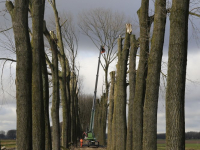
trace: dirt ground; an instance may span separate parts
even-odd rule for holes
[[[100,144],[98,148],[94,146],[92,146],[88,147],[88,145],[87,140],[83,140],[83,145],[84,146],[80,147],[80,143],[78,143],[78,147],[73,149],[74,150],[84,150],[82,149],[87,150],[106,150],[106,147],[101,145]]]

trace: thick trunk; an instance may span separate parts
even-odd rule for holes
[[[67,97],[63,96],[66,95],[63,93],[66,93],[66,85],[67,84],[63,85],[63,79],[61,79],[60,82],[61,98],[62,108],[63,121],[62,122],[62,143],[61,145],[66,148],[67,148],[68,144],[67,143],[67,132],[68,134],[67,129],[67,123],[68,125],[67,121],[68,117],[66,116],[68,116],[67,105]]]
[[[75,107],[75,93],[74,89],[75,91],[74,87],[75,77],[75,73],[73,72],[71,72],[70,88],[71,101],[70,105],[71,121],[71,141],[74,145],[76,141],[75,139],[76,135],[75,136],[76,125],[75,127],[76,122]]]
[[[43,38],[43,26],[44,6],[44,2],[40,0],[33,0],[35,1],[31,1],[31,5],[32,23],[32,139],[33,137],[32,148],[35,150],[45,149],[45,133],[44,126],[45,128],[44,109],[43,95],[42,78],[41,57],[41,51],[45,50],[44,49]]]
[[[161,65],[163,48],[164,40],[165,29],[166,19],[166,0],[156,0],[155,5],[154,26],[152,39],[151,44],[151,48],[148,60],[148,71],[146,83],[146,89],[144,106],[143,131],[143,150],[153,150],[157,149],[157,117],[158,97],[159,93],[160,77]]]
[[[6,6],[11,16],[12,20],[15,42],[17,59],[16,74],[16,89],[17,109],[17,149],[30,150],[32,149],[32,111],[31,92],[32,70],[32,53],[31,49],[29,33],[28,28],[28,11],[29,1],[27,0],[15,0],[15,8],[12,3],[13,2],[7,1],[6,2]]]
[[[67,102],[69,97],[67,97],[66,80],[66,58],[64,50],[63,42],[62,37],[61,27],[59,21],[58,10],[57,12],[56,4],[55,0],[53,0],[52,3],[52,7],[54,12],[56,28],[56,32],[58,41],[58,45],[60,52],[61,56],[59,57],[62,70],[61,74],[62,78],[61,85],[61,99],[63,112],[63,116],[62,133],[62,146],[66,148],[68,148],[68,137],[66,136],[69,136],[68,131],[68,117],[67,117],[69,112],[67,104],[69,102]]]
[[[53,91],[52,106],[51,110],[52,122],[52,132],[53,142],[52,146],[53,150],[59,150],[60,148],[60,130],[59,113],[59,102],[60,104],[59,95],[59,84],[58,67],[58,62],[57,51],[56,49],[52,49],[52,60],[53,66],[52,75],[53,87]]]
[[[115,122],[116,126],[116,130],[115,131],[117,136],[116,137],[116,150],[119,150],[126,149],[126,137],[127,133],[126,118],[126,89],[127,85],[126,80],[127,68],[127,64],[129,52],[130,44],[130,34],[126,33],[125,38],[124,46],[122,51],[118,51],[118,56],[117,75],[117,79],[116,77],[117,82],[116,83],[117,87],[116,94],[117,92],[116,103],[116,118]]]
[[[106,102],[106,93],[103,93],[103,96],[101,96],[100,107],[99,106],[98,121],[98,139],[100,143],[100,145],[105,145],[106,143],[106,138],[105,134],[107,133],[105,133],[106,127],[106,120],[105,122],[106,118],[106,114],[105,109],[107,109],[106,104],[107,100]]]
[[[95,137],[98,141],[99,137],[99,116],[100,110],[99,112],[100,107],[100,103],[98,98],[96,101],[95,110],[94,124],[94,131]]]
[[[138,67],[137,71],[136,80],[136,84],[134,101],[133,108],[133,149],[135,150],[140,150],[142,149],[143,131],[143,109],[145,93],[146,76],[147,72],[147,64],[149,49],[149,18],[148,14],[149,8],[149,0],[142,0],[141,5],[141,7],[138,12],[139,19],[140,25],[140,58]]]
[[[54,39],[51,37],[46,27],[46,24],[44,20],[43,28],[43,32],[47,39],[50,45],[52,53],[52,64],[50,64],[51,71],[52,73],[53,91],[52,106],[51,110],[52,124],[52,149],[55,150],[59,150],[60,148],[60,131],[59,114],[59,105],[60,101],[59,96],[59,83],[58,66],[58,54],[57,46]]]
[[[108,121],[108,134],[107,145],[107,149],[110,150],[111,150],[112,140],[112,122],[113,118],[114,106],[114,93],[115,77],[115,71],[111,71],[113,72],[110,72],[111,84],[110,88],[109,101],[109,106]]]
[[[188,18],[189,4],[189,0],[184,1],[178,0],[172,0],[172,6],[170,18],[170,35],[169,48],[168,71],[166,99],[166,150],[170,150],[174,149],[181,150],[185,149],[185,112],[184,108],[185,102],[185,88],[186,70],[187,60],[188,26]]]
[[[116,112],[116,108],[117,104],[116,106],[117,97],[117,95],[118,97],[117,92],[115,92],[114,95],[114,110],[112,124],[112,141],[111,150],[116,150],[116,142],[117,134],[116,130],[117,132],[116,123],[116,117],[117,119]],[[118,54],[121,53],[122,49],[122,38],[119,38],[118,41]],[[117,81],[118,83],[117,79],[115,82],[114,91],[118,91],[117,90],[118,86],[117,85]],[[118,68],[119,62],[118,62],[116,66],[116,68]],[[116,80],[118,76],[118,75],[117,73],[116,76]]]
[[[132,150],[133,131],[133,127],[132,129],[133,123],[133,119],[132,121],[133,115],[133,104],[135,92],[136,76],[136,57],[138,46],[138,41],[136,40],[134,35],[131,35],[130,40],[131,47],[130,50],[129,67],[129,87],[130,91],[129,100],[128,117],[128,121],[127,136],[126,150]]]

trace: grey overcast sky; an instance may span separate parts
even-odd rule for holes
[[[200,71],[199,67],[200,61],[200,57],[199,42],[195,36],[200,37],[199,33],[194,31],[190,22],[189,35],[188,53],[187,76],[186,95],[185,97],[186,131],[200,131],[200,108],[199,110],[200,104],[200,87],[199,83],[200,75]],[[96,8],[106,8],[115,11],[124,13],[128,17],[135,21],[137,20],[137,13],[136,13],[140,6],[141,1],[131,0],[57,0],[57,7],[60,13],[71,13],[73,16],[76,22],[78,14],[84,10],[88,10]],[[15,64],[6,63],[4,67],[3,77],[2,75],[3,80],[0,80],[0,130],[5,130],[16,129],[16,112],[15,85],[14,81],[15,75]],[[80,34],[79,45],[78,61],[80,65],[80,73],[83,80],[83,93],[89,94],[93,94],[95,81],[97,64],[98,58],[98,52],[96,48],[88,38]],[[165,91],[163,86],[161,86],[161,91],[159,96],[158,117],[158,133],[162,133],[165,132]],[[9,15],[2,16],[5,14],[1,11],[5,9],[5,0],[0,0],[0,31],[5,28],[5,24],[9,27],[11,26],[10,19]],[[169,27],[169,16],[168,18],[165,36],[164,50],[163,57],[163,61],[167,62],[168,56]],[[99,81],[97,94],[100,96],[102,92],[103,79],[104,75],[102,69],[100,69]],[[49,19],[53,15],[50,5],[46,4],[45,20]],[[8,53],[0,46],[0,56],[16,58],[13,54]],[[198,18],[189,18],[198,26],[199,22]],[[153,1],[150,1],[150,14],[153,14]],[[110,71],[115,70],[116,61],[111,64]],[[1,60],[0,65],[0,74],[2,74],[3,63]],[[163,72],[167,72],[167,68],[164,66],[162,67]],[[0,39],[4,38],[0,32]],[[138,31],[132,31],[136,34],[138,34]],[[167,4],[170,6],[170,3]],[[193,5],[190,6],[194,7]]]

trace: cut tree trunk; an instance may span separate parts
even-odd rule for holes
[[[127,134],[126,117],[126,101],[127,103],[126,96],[127,98],[126,92],[127,82],[126,84],[127,65],[129,52],[130,44],[130,34],[128,33],[126,33],[125,38],[123,49],[122,51],[118,51],[118,61],[117,68],[116,87],[117,85],[116,94],[117,94],[116,99],[116,106],[115,110],[116,123],[115,121],[116,126],[115,130],[116,134],[116,139],[113,140],[116,140],[116,150],[119,150],[126,149],[126,138]]]
[[[130,50],[129,67],[129,88],[130,92],[129,99],[128,118],[128,124],[127,133],[126,150],[132,150],[133,131],[133,127],[132,129],[133,123],[133,104],[135,92],[136,76],[136,57],[138,46],[138,42],[135,37],[135,35],[131,35],[130,38],[130,43],[131,47]]]
[[[110,72],[111,83],[109,97],[109,106],[108,121],[108,132],[107,136],[108,134],[107,138],[108,136],[107,141],[107,150],[111,150],[112,140],[112,122],[113,118],[114,106],[114,94],[115,78],[115,71],[111,71],[113,72]]]
[[[116,126],[116,116],[117,118],[116,113],[116,105],[117,95],[118,97],[117,92],[115,92],[114,95],[114,110],[112,124],[112,141],[111,150],[116,150],[116,140],[117,134],[116,129],[117,131]],[[118,54],[121,53],[122,49],[122,38],[119,38],[118,41]],[[115,82],[114,91],[117,91],[118,86],[117,85],[117,81],[118,83],[117,79]],[[116,66],[116,68],[118,68],[119,62],[118,62]],[[118,75],[119,74],[116,74],[116,79]]]
[[[159,94],[160,78],[161,65],[163,48],[165,31],[166,17],[166,0],[156,0],[155,3],[155,12],[153,34],[151,42],[151,48],[148,60],[148,71],[146,83],[146,89],[144,106],[143,127],[143,150],[153,150],[157,149],[157,118],[158,98]]]
[[[137,150],[142,150],[143,130],[143,109],[145,94],[145,90],[147,70],[147,65],[149,50],[149,18],[148,14],[149,8],[149,0],[142,0],[141,2],[141,6],[138,12],[140,27],[140,56],[139,63],[136,75],[136,84],[134,101],[133,108],[133,145],[132,149]]]

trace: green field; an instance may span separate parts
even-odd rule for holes
[[[200,140],[186,140],[186,150],[200,150]],[[16,140],[1,140],[1,144],[2,146],[6,146],[6,148],[15,148],[16,146]],[[165,150],[165,140],[158,140],[157,145],[157,150]]]
[[[1,147],[6,146],[6,148],[15,148],[16,146],[16,140],[0,140]]]
[[[200,150],[200,140],[186,140],[186,146],[185,150]],[[158,140],[157,149],[158,150],[165,150],[165,140]]]

